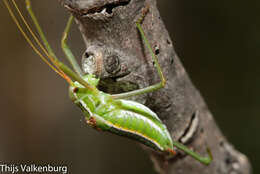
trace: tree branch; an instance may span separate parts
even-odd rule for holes
[[[160,17],[155,0],[60,0],[62,5],[70,11],[75,16],[86,45],[87,53],[91,50],[94,55],[97,50],[103,56],[103,63],[101,75],[104,80],[104,90],[113,93],[127,91],[136,87],[140,88],[154,84],[160,80],[153,65],[151,56],[142,41],[135,25],[136,20],[140,17],[142,8],[149,5],[150,11],[145,18],[142,26],[150,42],[159,58],[159,62],[166,77],[167,83],[165,88],[147,95],[142,96],[135,99],[149,107],[158,114],[161,119],[167,126],[174,141],[180,141],[195,151],[206,156],[206,148],[210,147],[214,158],[213,162],[208,166],[203,165],[180,152],[172,159],[166,160],[162,155],[150,150],[148,150],[158,172],[162,174],[180,174],[186,173],[199,174],[203,173],[220,174],[234,173],[239,174],[249,174],[251,169],[250,165],[246,157],[234,149],[227,141],[217,126],[213,118],[204,101],[198,91],[193,85],[174,50],[171,40]],[[111,87],[107,87],[112,81],[116,83]],[[114,66],[116,61],[119,66]]]

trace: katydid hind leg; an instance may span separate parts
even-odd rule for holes
[[[148,49],[148,50],[151,55],[156,67],[156,69],[160,78],[160,82],[156,84],[140,89],[128,92],[113,95],[113,97],[119,99],[126,98],[130,97],[147,93],[152,92],[164,87],[166,83],[166,81],[160,66],[158,60],[157,56],[155,55],[149,42],[147,38],[141,25],[143,20],[147,13],[148,13],[149,9],[147,6],[145,9],[144,7],[141,17],[137,20],[136,25],[136,26],[143,40],[145,45]]]
[[[71,15],[68,20],[67,24],[63,33],[63,35],[61,41],[61,46],[63,50],[63,51],[65,54],[67,59],[70,63],[72,66],[75,72],[79,75],[83,75],[82,71],[73,54],[70,48],[68,47],[67,42],[68,33],[69,33],[73,20],[73,15]]]
[[[209,165],[213,159],[212,154],[209,148],[207,148],[207,150],[208,156],[206,157],[204,157],[193,151],[184,145],[180,143],[176,142],[173,142],[173,146],[174,146],[181,150],[190,156],[202,163],[206,165]]]

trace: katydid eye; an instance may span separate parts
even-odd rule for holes
[[[79,89],[80,88],[76,87],[74,89],[73,87],[73,92],[76,93],[77,93]]]

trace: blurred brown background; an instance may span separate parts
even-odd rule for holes
[[[68,164],[70,173],[112,174],[130,173],[128,174],[155,173],[148,157],[143,151],[138,144],[130,140],[109,134],[100,133],[86,126],[82,118],[82,114],[78,108],[74,106],[68,97],[67,84],[46,66],[30,48],[16,28],[1,1],[0,6],[0,36],[1,40],[0,45],[1,58],[0,69],[1,76],[0,95],[0,163],[28,163],[60,165]],[[254,173],[260,173],[260,168],[257,163],[260,158],[260,141],[259,137],[260,109],[259,105],[260,101],[259,59],[260,31],[259,8],[260,1],[204,1],[168,0],[158,2],[162,17],[175,45],[176,50],[191,78],[204,97],[223,132],[237,149],[249,156],[254,168]],[[68,14],[56,1],[50,0],[32,1],[35,10],[45,32],[59,57],[64,57],[60,48],[60,38],[66,22]],[[69,42],[74,53],[80,58],[85,46],[75,25],[71,34],[73,38]],[[19,5],[24,8],[23,1],[19,1]]]

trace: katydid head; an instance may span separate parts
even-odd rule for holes
[[[72,83],[69,88],[69,95],[72,101],[75,101],[76,99],[74,94],[76,94],[80,91],[79,90],[83,91],[82,90],[86,92],[86,91],[90,91],[90,89],[85,87],[85,86],[77,81],[76,81]],[[92,87],[94,88],[98,85],[99,81],[100,80],[94,77],[96,76],[92,74],[89,74],[82,76],[82,79],[86,82]]]

